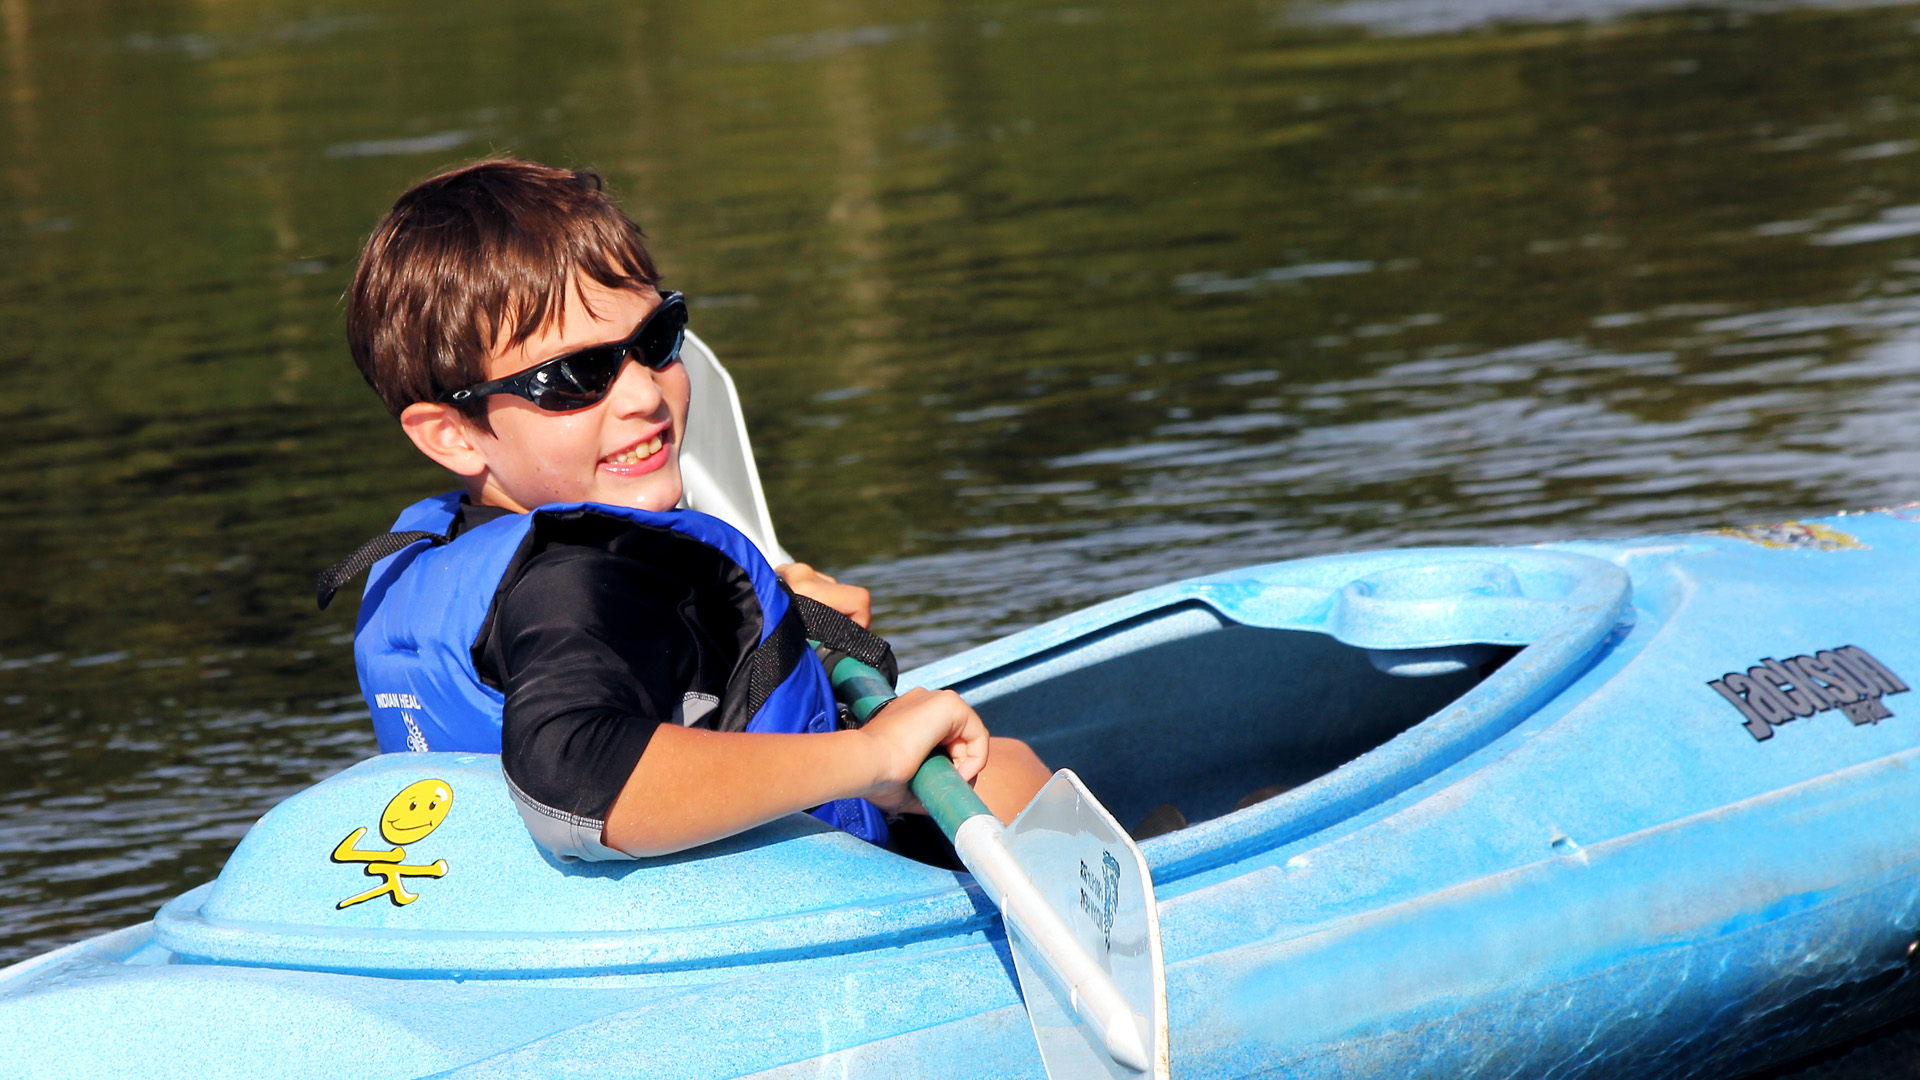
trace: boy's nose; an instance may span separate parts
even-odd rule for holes
[[[611,406],[617,415],[647,415],[655,412],[660,408],[664,395],[653,377],[654,372],[636,360],[629,358],[622,366],[609,395]]]

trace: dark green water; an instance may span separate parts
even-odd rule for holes
[[[1678,529],[1920,499],[1920,6],[1672,7],[1642,0],[1196,0],[1179,6],[766,0],[722,5],[474,0],[458,5],[0,1],[0,842],[0,962],[146,917],[165,898],[213,875],[247,824],[281,797],[373,751],[348,651],[353,602],[314,610],[311,577],[442,481],[407,445],[347,361],[338,302],[361,238],[399,189],[441,166],[496,150],[604,170],[741,385],[782,540],[801,557],[874,588],[881,625],[911,664],[1122,591],[1236,564],[1367,546],[1532,540]],[[1814,1068],[1819,1075],[1906,1075],[1915,1036],[1900,1032]]]

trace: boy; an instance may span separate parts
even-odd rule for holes
[[[348,299],[348,337],[357,366],[421,452],[459,477],[465,490],[411,506],[388,533],[323,578],[322,596],[375,558],[356,635],[356,661],[383,749],[497,751],[514,800],[534,837],[559,858],[629,858],[677,852],[803,809],[878,844],[888,840],[882,811],[918,810],[905,785],[928,753],[943,749],[997,815],[1009,820],[1048,777],[1046,769],[1023,743],[990,737],[976,713],[951,691],[909,690],[858,729],[843,729],[809,636],[892,663],[890,651],[866,633],[868,594],[796,563],[773,569],[739,533],[708,516],[677,509],[689,387],[677,357],[687,312],[679,293],[663,292],[639,230],[604,194],[597,176],[511,160],[487,160],[428,179],[405,193],[367,241]]]

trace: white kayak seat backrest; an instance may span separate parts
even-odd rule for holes
[[[752,451],[734,383],[708,346],[689,330],[680,355],[690,383],[691,397],[680,462],[685,490],[683,505],[723,520],[745,534],[774,566],[793,561],[777,540]]]

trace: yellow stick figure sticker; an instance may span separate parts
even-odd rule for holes
[[[444,877],[449,868],[444,858],[428,865],[404,865],[405,845],[426,837],[445,820],[453,801],[449,783],[438,779],[426,779],[407,786],[388,803],[380,817],[380,834],[395,847],[383,850],[363,850],[357,845],[368,829],[356,828],[337,845],[330,858],[337,863],[363,863],[368,876],[385,879],[380,885],[337,903],[338,910],[385,895],[397,906],[412,903],[419,896],[405,887],[404,877]]]

